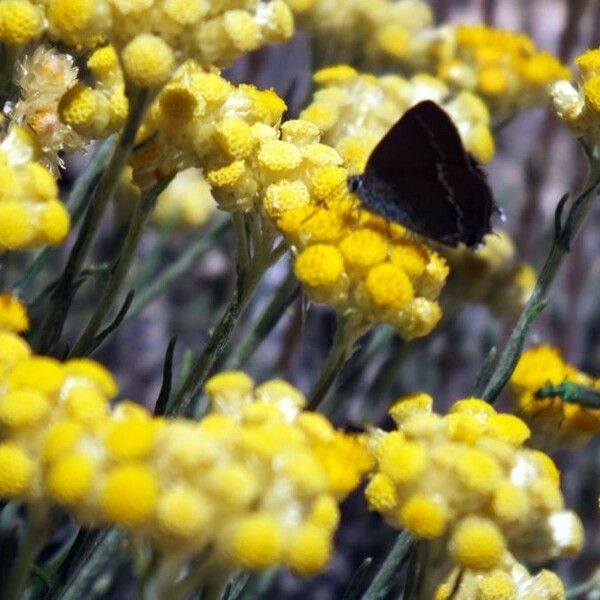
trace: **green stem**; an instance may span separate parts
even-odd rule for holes
[[[276,325],[296,296],[296,294],[299,284],[292,271],[290,271],[285,279],[279,287],[271,300],[265,308],[260,316],[253,324],[246,334],[238,344],[235,351],[231,354],[226,363],[227,370],[234,370],[242,367]]]
[[[565,198],[559,203],[556,213],[556,228],[554,241],[531,295],[516,323],[496,366],[483,392],[481,397],[489,402],[493,403],[507,382],[515,368],[524,345],[525,339],[533,323],[547,303],[547,293],[566,255],[568,254],[571,242],[579,229],[592,204],[596,190],[600,182],[600,161],[593,161],[587,186],[571,206],[564,225],[561,224],[561,215]]]
[[[148,90],[135,89],[132,94],[129,115],[106,169],[103,173],[91,197],[81,228],[64,269],[51,296],[51,305],[41,326],[37,345],[39,352],[46,353],[56,344],[61,334],[66,317],[75,293],[75,280],[80,272],[107,205],[122,175],[133,147],[136,135],[152,97],[152,93]]]
[[[336,329],[332,345],[319,374],[309,393],[309,399],[307,407],[310,410],[317,410],[321,405],[351,352],[358,335],[352,319],[345,315],[338,314]]]
[[[4,110],[4,104],[13,97],[14,87],[15,66],[23,50],[23,46],[13,46],[5,44],[0,44],[0,111]]]
[[[569,600],[579,598],[590,592],[595,591],[600,591],[600,577],[596,572],[591,578],[586,581],[572,587],[566,590],[565,598]]]
[[[238,269],[238,275],[234,294],[219,321],[211,334],[203,352],[195,363],[173,400],[168,407],[167,414],[178,414],[187,409],[192,399],[204,382],[214,364],[222,355],[229,341],[240,316],[248,304],[254,293],[262,276],[287,250],[287,246],[282,244],[271,250],[270,245],[270,240],[266,240],[251,259],[246,268]]]
[[[48,510],[45,505],[30,505],[27,511],[24,534],[19,546],[18,551],[2,596],[3,600],[19,600],[22,596],[23,592],[36,558],[51,533],[51,525]]]
[[[169,290],[172,284],[179,279],[197,263],[201,256],[213,247],[215,241],[229,226],[229,219],[223,218],[217,220],[211,229],[201,233],[201,237],[193,242],[183,253],[156,277],[152,281],[149,285],[136,292],[134,299],[125,319],[127,321],[138,315],[147,306],[158,297]]]
[[[114,144],[114,137],[112,136],[99,143],[93,155],[82,174],[78,178],[74,184],[66,204],[69,213],[71,217],[71,226],[75,225],[81,218],[85,204],[97,183],[99,178],[107,163]],[[44,268],[51,257],[59,249],[46,246],[35,253],[32,260],[16,283],[12,286],[12,293],[21,297],[27,292],[39,274]]]
[[[186,409],[194,396],[205,380],[214,364],[223,353],[228,343],[241,314],[247,305],[253,294],[260,278],[248,280],[241,278],[243,282],[237,285],[233,296],[216,326],[211,334],[207,343],[202,353],[196,361],[172,402],[168,405],[167,414],[179,414]]]
[[[82,356],[87,354],[94,346],[95,337],[114,301],[130,269],[146,223],[154,208],[159,195],[171,180],[167,178],[144,193],[138,202],[123,242],[120,254],[115,260],[110,270],[109,276],[93,314],[83,332],[75,344],[70,354],[72,356]]]
[[[366,591],[362,596],[362,600],[381,600],[386,597],[389,590],[392,586],[400,568],[408,556],[413,546],[414,540],[408,532],[402,531],[398,536],[393,546],[375,577]]]
[[[47,596],[46,600],[54,599],[67,600],[79,600],[88,596],[88,591],[101,575],[109,570],[110,565],[122,556],[118,549],[123,540],[123,533],[113,529],[108,531],[90,552],[85,561],[80,561],[76,570],[63,587],[51,596]]]

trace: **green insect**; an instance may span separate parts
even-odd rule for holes
[[[550,385],[540,388],[535,394],[536,398],[543,399],[559,396],[564,402],[577,404],[589,408],[600,408],[600,389],[595,388],[578,384],[569,381],[565,381],[557,385]]]

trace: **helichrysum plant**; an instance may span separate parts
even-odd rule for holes
[[[492,26],[443,21],[424,0],[0,0],[0,597],[7,600],[123,597],[226,600],[293,596],[373,600],[396,597],[443,600],[559,600],[600,590],[597,578],[582,582],[557,560],[576,556],[597,513],[590,480],[577,503],[575,475],[564,477],[548,451],[592,447],[600,426],[600,383],[571,364],[569,350],[542,342],[523,350],[535,319],[549,303],[557,323],[563,306],[548,293],[600,186],[600,49],[584,50],[570,67],[564,60],[582,14],[570,2],[559,57],[539,47],[528,34]],[[500,129],[527,109],[545,105],[585,149],[590,174],[579,196],[558,201],[546,261],[538,273],[519,245],[529,223],[493,230],[478,248],[447,247],[367,210],[348,188],[348,177],[363,173],[373,150],[400,117],[424,99],[437,103],[454,124],[473,171],[507,153]],[[425,129],[446,203],[461,207],[444,175],[446,163],[465,158],[443,155],[432,131]],[[298,29],[310,57],[301,62],[284,46]],[[135,385],[147,351],[163,358],[150,360],[153,385]],[[498,202],[516,212],[511,192],[492,178]],[[278,55],[298,73],[287,87],[276,65]],[[168,322],[181,320],[180,341],[162,342]],[[480,336],[483,341],[464,367],[467,342]],[[161,295],[150,319],[135,319]],[[571,273],[566,288],[577,288],[578,274]],[[233,285],[224,285],[224,270],[232,271]],[[202,349],[178,347],[204,340]]]

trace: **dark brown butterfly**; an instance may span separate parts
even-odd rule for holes
[[[357,194],[366,207],[390,221],[399,223],[419,234],[450,246],[455,246],[462,242],[471,248],[480,245],[484,236],[491,231],[491,217],[494,212],[502,213],[493,198],[485,177],[477,162],[464,148],[457,129],[445,111],[432,101],[423,101],[408,110],[376,146],[369,157],[364,174],[349,177],[348,186],[351,192]]]

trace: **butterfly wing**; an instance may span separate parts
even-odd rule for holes
[[[372,190],[373,209],[421,234],[446,244],[454,246],[461,242],[471,246],[477,245],[490,230],[490,220],[495,204],[485,178],[476,161],[465,151],[457,129],[447,114],[435,102],[423,101],[408,110],[379,143],[369,157],[364,174],[365,189]]]

